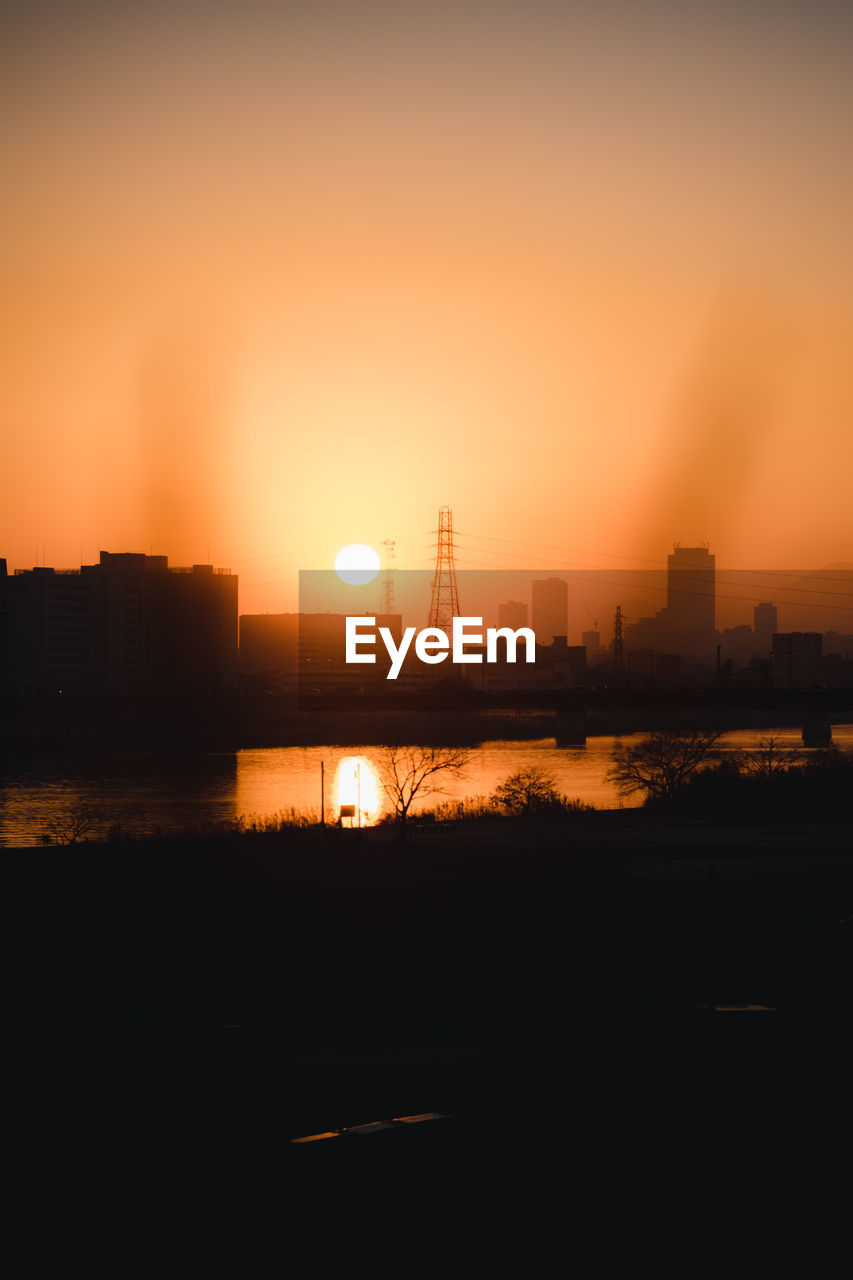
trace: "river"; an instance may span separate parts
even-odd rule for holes
[[[6,757],[0,782],[0,847],[38,846],[52,821],[75,811],[92,816],[92,837],[101,837],[118,824],[127,834],[144,835],[211,828],[240,819],[263,822],[282,812],[297,810],[319,818],[321,795],[321,763],[324,767],[326,820],[336,820],[341,806],[350,805],[367,825],[390,807],[381,790],[378,771],[384,751],[377,747],[329,747],[270,748],[224,753],[79,755],[72,757]],[[614,747],[639,741],[642,735],[590,738],[585,747],[556,747],[553,739],[488,742],[471,750],[463,778],[443,778],[441,794],[426,797],[425,803],[489,796],[504,778],[528,764],[540,765],[552,776],[559,791],[601,809],[640,804],[639,797],[623,800],[606,777]],[[795,748],[802,744],[798,729],[729,732],[718,743],[717,754],[755,746],[760,738],[772,736]],[[837,725],[832,738],[842,748],[853,749],[853,725]]]

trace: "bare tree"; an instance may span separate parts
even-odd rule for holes
[[[680,733],[654,733],[633,746],[616,748],[613,753],[611,766],[605,778],[615,783],[621,794],[627,795],[643,791],[649,799],[670,799],[702,765],[721,736],[722,732],[708,729]]]
[[[395,816],[401,827],[401,839],[405,834],[408,813],[415,799],[443,793],[438,776],[462,777],[471,753],[465,749],[442,747],[432,748],[424,747],[388,745],[385,749],[385,756],[376,766],[382,788],[394,808]]]
[[[54,844],[67,846],[84,840],[105,823],[104,811],[98,806],[81,802],[54,816],[48,824],[42,838],[44,844]]]
[[[786,772],[790,767],[799,761],[800,755],[796,748],[785,745],[785,741],[772,737],[759,739],[755,748],[741,752],[739,757],[741,766],[746,773],[768,780]]]
[[[512,815],[524,814],[559,803],[560,798],[557,792],[554,778],[540,765],[530,765],[509,776],[496,788],[492,800],[497,807]]]

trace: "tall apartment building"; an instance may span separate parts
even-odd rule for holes
[[[762,650],[766,652],[772,648],[772,638],[778,629],[778,609],[773,603],[757,603],[754,609],[754,631],[757,642]]]
[[[557,635],[566,638],[568,627],[568,587],[564,579],[551,577],[543,580],[533,580],[532,585],[532,628],[535,632],[537,644],[545,646],[551,645]]]
[[[715,557],[710,552],[707,546],[683,547],[676,543],[667,561],[667,624],[674,630],[688,634],[712,633],[715,628]]]
[[[94,644],[91,591],[79,571],[63,571],[40,567],[17,572],[7,580],[7,687],[12,690],[83,692],[91,688],[98,667]]]
[[[103,552],[97,565],[83,565],[78,571],[41,568],[19,571],[7,582],[8,647],[6,684],[12,690],[87,692],[183,689],[217,689],[235,683],[237,672],[237,576],[204,564],[185,569],[169,567],[167,557]]]

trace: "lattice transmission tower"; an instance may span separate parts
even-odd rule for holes
[[[379,544],[386,549],[385,557],[386,563],[381,583],[379,611],[381,615],[390,615],[396,612],[395,598],[395,591],[393,562],[395,558],[396,539],[386,539]]]
[[[451,621],[454,616],[460,616],[459,598],[454,559],[453,526],[452,510],[448,505],[439,508],[439,526],[437,532],[437,548],[435,573],[433,581],[428,624],[430,628],[438,628],[448,631],[452,625]]]
[[[623,663],[623,616],[621,606],[618,604],[614,621],[613,648],[614,666],[621,667]]]

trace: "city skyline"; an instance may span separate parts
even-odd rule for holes
[[[612,587],[614,608],[618,597],[636,590],[636,584],[645,574],[651,584],[641,589],[648,594],[665,593],[666,570],[673,558],[671,551],[685,545],[676,540],[658,557],[609,556],[607,565],[589,566],[568,565],[555,554],[549,565],[524,568],[505,561],[539,560],[535,553],[537,545],[523,539],[493,539],[490,541],[514,545],[516,550],[463,546],[461,555],[456,555],[457,573],[475,581],[479,573],[505,579],[507,583],[529,579],[529,587],[538,579],[564,575],[567,581],[586,581]],[[720,565],[720,573],[736,575],[723,583],[739,587],[736,595],[724,591],[716,593],[725,613],[725,625],[732,625],[732,605],[726,605],[726,600],[741,601],[750,618],[753,606],[762,602],[762,597],[778,593],[784,602],[803,609],[815,607],[819,602],[796,599],[798,582],[808,595],[816,591],[807,585],[810,576],[840,574],[839,582],[846,583],[845,574],[853,574],[853,561],[836,561],[821,565],[808,563],[797,566],[747,568],[743,566]],[[332,561],[325,567],[301,567],[291,576],[276,583],[277,591],[257,607],[259,598],[257,584],[243,582],[238,560],[203,558],[188,565],[208,566],[232,573],[239,581],[241,613],[299,612],[300,578],[306,574],[320,582],[333,573]],[[62,573],[75,573],[88,564],[97,564],[101,554],[140,555],[168,560],[175,566],[180,560],[167,548],[162,553],[135,547],[110,548],[108,552],[98,547],[96,559],[70,564],[46,561],[46,549],[35,548],[35,558],[16,564],[10,554],[3,555],[9,574],[27,572],[34,568],[46,568]],[[377,578],[364,588],[357,612],[378,608],[371,600],[374,594],[379,601],[382,580],[389,574],[415,580],[426,573],[431,583],[435,562],[435,549],[431,556],[424,559],[424,568],[416,569],[394,562],[377,571]],[[468,551],[492,556],[505,563],[491,564],[470,560]],[[463,533],[461,539],[475,539],[478,535]],[[830,603],[827,607],[841,609],[848,606]],[[640,559],[644,567],[637,568],[631,563]],[[826,595],[847,593],[824,591]],[[657,583],[656,574],[664,577]],[[318,608],[315,601],[309,609]],[[743,585],[736,580],[743,576]]]
[[[500,625],[527,625],[518,619],[532,611],[531,625],[536,626],[536,592],[557,593],[558,621],[542,618],[539,629],[544,634],[580,636],[601,613],[606,636],[617,604],[621,606],[623,622],[631,626],[657,627],[673,638],[686,630],[709,634],[755,624],[756,633],[769,633],[778,628],[780,607],[790,629],[845,632],[853,584],[853,566],[839,565],[807,570],[750,570],[721,568],[719,581],[714,568],[716,558],[705,545],[693,549],[676,542],[659,569],[553,570],[542,580],[540,568],[472,569],[466,558],[457,573],[469,602],[462,600],[458,612],[464,614],[478,611]],[[15,567],[0,555],[0,571],[13,577],[56,573],[63,583],[95,572],[107,562],[144,562],[170,573],[209,572],[231,576],[237,612],[241,617],[323,612],[360,614],[382,612],[381,596],[390,574],[392,584],[399,584],[402,601],[400,613],[410,623],[419,621],[435,577],[435,565],[425,570],[386,568],[357,583],[333,570],[300,570],[298,599],[294,608],[253,610],[238,593],[240,578],[230,567],[201,562],[186,567],[170,563],[170,556],[123,550],[101,551],[97,562],[73,567],[40,564]],[[500,598],[514,594],[527,597],[521,601]]]
[[[399,1273],[436,1251],[434,1274],[487,1273],[490,1237],[509,1271],[506,1220],[523,1240],[525,1274],[553,1269],[550,1237],[634,1244],[633,1221],[672,1243],[690,1276],[684,1227],[703,1261],[720,1219],[751,1222],[759,1253],[789,1201],[814,1253],[824,1234],[802,1188],[833,1209],[849,1087],[853,734],[853,241],[853,5],[831,0],[59,0],[0,4],[0,131],[4,196],[0,260],[0,857],[13,1210],[32,1269],[52,1253],[184,1264],[251,1275],[254,1255],[323,1271],[367,1248]]]

